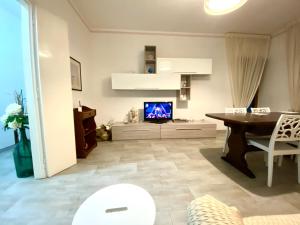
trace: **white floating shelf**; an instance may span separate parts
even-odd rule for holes
[[[181,80],[181,75],[179,74],[143,74],[123,73],[113,73],[111,78],[112,82],[112,89],[117,90],[180,90]]]
[[[191,75],[208,75],[212,74],[212,59],[210,58],[157,58],[157,73],[161,74],[166,73],[186,74]]]

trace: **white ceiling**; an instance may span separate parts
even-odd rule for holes
[[[216,16],[207,15],[204,11],[203,6],[203,0],[68,0],[91,31],[144,32],[168,32],[199,34],[223,34],[227,32],[260,33],[258,34],[273,34],[277,32],[290,22],[300,17],[300,0],[250,0],[238,10],[226,15]]]

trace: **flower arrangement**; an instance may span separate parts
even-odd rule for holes
[[[13,130],[28,128],[28,116],[25,111],[24,99],[22,91],[20,91],[20,93],[15,92],[15,103],[9,104],[6,108],[5,113],[0,119],[4,126],[4,130],[11,129],[15,129]]]
[[[104,124],[101,125],[99,129],[97,129],[97,135],[100,139],[102,141],[106,141],[111,140],[111,130],[113,123],[113,122],[111,119],[106,125]]]
[[[21,89],[20,93],[16,92],[15,95],[15,103],[10,104],[6,107],[5,114],[1,117],[1,121],[3,124],[5,130],[10,129],[14,129],[15,131],[19,131],[20,138],[18,144],[14,145],[13,154],[17,177],[21,178],[31,176],[33,175],[33,166],[31,150],[31,144],[29,139],[27,139],[25,129],[28,128],[28,116],[25,110],[25,102],[22,91]]]
[[[107,124],[105,125],[106,124],[101,125],[105,128],[106,131],[110,131],[112,127],[113,123],[113,120],[109,120]]]

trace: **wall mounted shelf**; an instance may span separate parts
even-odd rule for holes
[[[123,73],[113,73],[111,78],[112,80],[112,89],[117,90],[180,90],[181,79],[181,75],[179,74],[143,74]]]
[[[186,101],[190,100],[190,96],[191,82],[191,76],[189,75],[181,75],[181,86],[177,96],[178,97],[180,101]]]
[[[156,46],[145,46],[144,55],[144,73],[149,74],[155,74],[156,72],[157,67],[156,62]]]
[[[159,74],[181,74],[181,85],[180,89],[177,93],[177,97],[179,101],[189,101],[191,97],[191,76],[200,75],[212,75],[212,58],[157,58],[157,70]]]
[[[157,73],[161,74],[164,73],[174,73],[192,75],[208,75],[212,74],[212,59],[210,58],[157,58]]]
[[[125,73],[112,73],[112,89],[117,90],[177,90],[177,97],[179,101],[189,101],[191,98],[191,76],[208,75],[212,74],[212,58],[156,58],[156,46],[145,46],[145,74]],[[149,74],[154,71],[158,73]]]

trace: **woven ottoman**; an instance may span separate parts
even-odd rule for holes
[[[281,215],[259,216],[247,217],[243,218],[238,210],[234,207],[230,207],[211,196],[206,195],[192,201],[188,207],[188,225],[300,225],[300,214]]]

